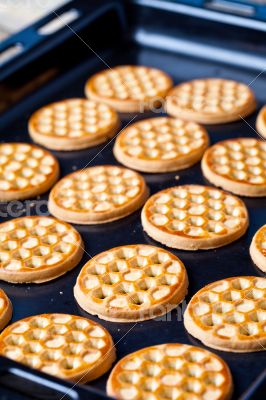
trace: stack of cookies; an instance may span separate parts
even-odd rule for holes
[[[248,85],[230,80],[211,78],[182,83],[173,88],[173,80],[161,70],[143,66],[119,66],[98,73],[88,79],[85,86],[86,98],[68,99],[45,105],[31,115],[28,125],[29,135],[36,144],[16,143],[0,144],[0,202],[33,198],[50,190],[48,204],[50,216],[30,216],[12,219],[0,225],[0,280],[14,284],[39,284],[58,278],[80,265],[85,248],[79,229],[68,224],[88,225],[112,223],[142,209],[140,220],[147,239],[156,243],[121,244],[95,255],[80,270],[73,291],[73,299],[85,313],[114,324],[144,321],[162,316],[176,308],[188,293],[192,296],[184,315],[184,325],[188,333],[208,347],[229,352],[260,352],[266,344],[265,320],[266,278],[257,276],[225,277],[202,288],[196,293],[190,293],[186,265],[172,252],[159,246],[156,241],[169,248],[188,251],[209,250],[228,245],[245,235],[249,225],[249,213],[244,201],[237,196],[266,197],[266,142],[266,111],[264,106],[258,117],[257,126],[261,138],[232,138],[210,145],[211,140],[203,124],[220,124],[240,120],[256,109],[256,98]],[[110,369],[116,358],[115,344],[107,330],[99,323],[82,316],[56,313],[36,315],[19,320],[7,326],[12,316],[12,305],[7,295],[0,289],[0,348],[0,354],[39,370],[71,381],[84,383],[98,378]],[[140,349],[119,360],[108,378],[107,393],[118,400],[161,400],[168,399],[229,400],[233,392],[233,379],[227,365],[220,357],[203,348],[179,343],[163,343]],[[59,178],[59,163],[53,154],[39,145],[52,150],[68,152],[91,148],[103,143],[106,148],[112,142],[115,159],[122,165],[90,165],[99,152],[82,169]],[[190,182],[165,188],[151,196],[143,173],[169,173],[189,168],[200,162],[207,185]],[[250,256],[256,266],[266,272],[266,224],[257,231],[250,245]],[[119,132],[122,117],[129,114],[145,113],[163,106],[168,116],[160,116],[129,123]]]

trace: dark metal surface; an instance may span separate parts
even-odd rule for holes
[[[98,400],[106,400],[109,398],[97,389],[82,385],[77,387],[70,382],[64,381],[39,372],[38,373],[34,370],[25,366],[21,367],[21,365],[9,359],[0,356],[0,400],[6,400],[10,399],[15,400],[75,400],[81,399]]]
[[[62,312],[85,316],[101,323],[108,329],[116,343],[118,359],[131,352],[146,346],[169,342],[178,342],[203,346],[186,332],[183,325],[182,314],[185,304],[169,315],[156,320],[133,324],[109,323],[85,313],[77,304],[73,296],[73,287],[80,269],[89,258],[100,252],[115,246],[134,243],[146,243],[160,246],[143,232],[140,221],[140,211],[119,221],[97,226],[76,226],[83,238],[87,253],[78,267],[64,276],[51,282],[39,285],[14,285],[1,282],[0,286],[7,292],[14,306],[13,322],[31,315],[50,312]],[[212,76],[234,79],[250,84],[260,71],[255,72],[252,68],[242,69],[196,57],[193,53],[186,55],[157,48],[149,48],[132,42],[137,32],[143,32],[145,27],[135,21],[131,10],[131,37],[127,38],[121,35],[113,41],[112,48],[106,37],[108,50],[99,50],[100,57],[110,66],[121,64],[141,64],[161,68],[171,75],[176,83],[194,78]],[[76,66],[74,61],[70,69],[64,70],[62,66],[64,59],[55,59],[55,63],[61,66],[59,75],[22,101],[3,118],[4,124],[0,129],[1,141],[30,141],[27,131],[27,121],[32,112],[44,104],[69,97],[83,97],[85,80],[92,74],[106,67],[77,37],[64,55],[67,66],[70,57],[75,58],[74,47],[79,45],[82,56],[78,56]],[[236,242],[217,250],[190,252],[172,250],[181,259],[187,268],[189,279],[189,293],[186,299],[186,303],[194,293],[205,285],[216,280],[237,275],[263,275],[252,263],[249,254],[249,246],[253,235],[260,226],[266,223],[266,198],[256,199],[243,198],[248,208],[250,217],[250,226],[246,235]],[[235,388],[233,399],[237,399],[247,391],[252,383],[262,372],[266,360],[265,353],[236,354],[212,350],[222,357],[228,364],[232,372]],[[60,162],[62,176],[81,168],[86,165],[117,164],[112,154],[113,140],[109,145],[104,144],[90,149],[70,153],[53,152]],[[143,174],[152,194],[160,190],[171,186],[189,183],[207,184],[201,173],[200,164],[177,173],[161,174]],[[257,137],[253,130],[256,113],[246,119],[247,123],[242,121],[208,128],[212,144],[223,139],[242,136]],[[266,80],[262,73],[252,84],[258,103],[258,108],[266,102]],[[38,201],[24,202],[25,211],[21,210],[18,216],[35,213]],[[99,389],[104,393],[107,375],[90,384],[91,387]],[[0,399],[4,399],[1,378],[5,369],[3,359],[0,363]],[[100,399],[100,395],[95,397],[78,393],[81,399]],[[252,392],[245,399],[261,399]],[[39,397],[60,399],[62,395],[58,392],[54,397]],[[155,33],[159,35],[164,33],[161,26]],[[6,205],[1,205],[1,214],[5,213]],[[159,22],[161,15],[157,10],[157,17]],[[13,392],[12,396],[7,398],[17,399]],[[35,371],[34,376],[43,376]],[[47,195],[40,198],[47,199]]]

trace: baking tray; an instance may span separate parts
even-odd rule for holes
[[[257,19],[222,13],[208,9],[201,4],[192,5],[163,1],[94,1],[89,2],[75,1],[57,11],[58,16],[73,8],[79,11],[79,17],[67,27],[47,37],[38,37],[38,29],[56,16],[50,15],[2,45],[2,50],[15,43],[24,40],[25,50],[12,62],[7,63],[0,69],[1,113],[0,141],[31,141],[27,133],[27,121],[32,112],[46,103],[66,98],[83,97],[85,80],[91,75],[104,68],[121,64],[140,64],[161,68],[171,75],[176,83],[196,78],[214,76],[239,80],[251,85],[256,94],[259,109],[266,101],[266,78],[262,72],[266,65],[266,25]],[[14,306],[12,322],[31,315],[50,312],[70,313],[91,318],[103,324],[110,332],[116,344],[118,359],[129,353],[146,346],[168,342],[176,342],[204,346],[185,331],[182,319],[185,303],[165,317],[135,324],[130,323],[122,324],[103,321],[84,312],[75,301],[72,290],[79,271],[89,257],[112,247],[126,244],[143,243],[159,245],[142,231],[139,211],[122,220],[98,226],[75,226],[83,237],[87,251],[78,267],[59,279],[39,285],[14,285],[1,282],[0,286],[6,291]],[[172,250],[185,264],[189,278],[189,291],[186,303],[196,291],[210,282],[227,277],[239,275],[263,275],[252,263],[248,251],[252,236],[260,226],[266,222],[266,200],[262,198],[253,199],[243,198],[250,214],[250,226],[246,235],[239,240],[220,249],[195,252]],[[72,388],[72,384],[31,369],[4,358],[0,358],[0,399],[98,399],[106,399],[105,387],[108,374],[89,384]],[[266,359],[265,352],[240,354],[212,350],[227,362],[232,372],[235,387],[233,399],[264,399],[266,391],[265,367]],[[53,152],[60,162],[62,176],[87,165],[118,164],[112,154],[112,143],[72,153]],[[198,164],[190,168],[177,173],[157,174],[143,174],[152,194],[162,189],[179,184],[193,183],[206,184]],[[257,137],[253,129],[256,117],[255,113],[243,121],[222,125],[207,127],[212,143],[228,138],[242,136]],[[13,216],[34,215],[41,201],[48,199],[46,195],[24,202],[13,209]],[[7,204],[0,204],[1,220],[6,220]],[[42,205],[43,215],[48,210]],[[130,119],[124,119],[123,124],[127,124]]]

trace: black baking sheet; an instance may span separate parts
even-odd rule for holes
[[[75,226],[82,235],[85,245],[86,252],[79,266],[64,276],[51,282],[38,285],[14,285],[1,282],[0,286],[5,290],[12,301],[14,308],[12,322],[31,315],[56,312],[70,313],[90,318],[101,323],[108,329],[116,343],[118,359],[129,353],[146,346],[169,342],[177,342],[202,346],[200,342],[188,335],[183,326],[182,315],[185,304],[171,314],[156,320],[134,324],[130,323],[125,324],[105,322],[84,312],[76,303],[73,294],[73,287],[80,269],[89,258],[112,247],[126,244],[143,243],[161,246],[143,233],[139,211],[119,221],[97,226]],[[249,254],[249,246],[253,235],[260,226],[266,223],[266,198],[249,199],[243,198],[250,214],[250,226],[243,238],[227,246],[215,250],[191,252],[172,250],[184,263],[187,269],[189,278],[189,292],[185,302],[198,290],[207,284],[216,280],[237,275],[263,275],[252,263]],[[256,75],[254,71],[234,68],[216,63],[193,58],[193,54],[189,57],[160,50],[148,48],[123,42],[109,49],[106,53],[102,52],[101,57],[111,66],[126,64],[146,65],[161,68],[172,76],[176,83],[196,78],[213,76],[239,80],[249,84]],[[1,142],[14,141],[30,142],[27,130],[27,121],[32,112],[41,106],[60,99],[84,96],[84,85],[87,78],[105,67],[100,59],[92,58],[88,48],[88,59],[64,73],[29,97],[16,108],[16,115],[9,124],[0,130]],[[265,366],[265,353],[236,354],[209,349],[223,358],[228,364],[232,372],[235,388],[233,399],[239,398],[259,375]],[[78,152],[53,152],[60,162],[61,177],[87,165],[117,164],[112,152],[113,142]],[[165,174],[143,174],[152,194],[167,187],[190,183],[207,184],[201,173],[200,163],[186,170]],[[253,130],[256,113],[246,119],[247,123],[241,121],[224,125],[207,127],[212,144],[220,140],[242,136],[257,137]],[[266,100],[266,77],[262,74],[252,84],[258,103],[258,109]],[[16,216],[33,215],[40,200],[47,199],[46,195],[37,200],[24,202],[24,208]],[[104,391],[108,374],[89,385]],[[6,211],[6,204],[1,206],[1,216]],[[128,119],[123,121],[124,126],[130,119]],[[45,205],[41,211],[46,212]],[[2,216],[1,220],[7,220]]]

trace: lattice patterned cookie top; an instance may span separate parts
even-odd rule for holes
[[[231,139],[219,142],[208,149],[204,156],[204,164],[209,170],[220,177],[225,178],[228,180],[243,184],[247,184],[253,186],[266,186],[266,143],[259,140],[248,138],[239,138],[237,139]]]
[[[246,85],[235,81],[222,79],[211,79],[201,79],[195,80],[178,85],[170,92],[168,98],[169,102],[168,104],[170,114],[177,115],[178,112],[182,112],[182,118],[192,117],[191,119],[199,122],[208,123],[224,122],[240,118],[239,113],[242,117],[253,111],[256,107],[254,95],[250,88]]]
[[[153,246],[143,245],[130,245],[126,246],[120,246],[104,252],[94,257],[84,266],[79,275],[75,289],[75,294],[77,299],[84,308],[84,304],[88,311],[93,311],[105,319],[114,319],[137,320],[155,318],[158,314],[164,314],[177,305],[185,296],[187,289],[187,277],[185,268],[182,262],[175,256],[171,253],[162,249]],[[165,309],[155,308],[161,305],[166,305]]]
[[[221,358],[206,350],[193,346],[173,343],[171,344],[165,344],[144,348],[128,355],[118,362],[112,371],[107,384],[107,391],[109,395],[121,400],[162,400],[166,399],[179,400],[183,399],[200,400],[224,400],[229,399],[232,391],[232,379],[229,368]]]
[[[209,346],[226,350],[239,351],[263,350],[266,343],[266,313],[265,309],[266,305],[266,279],[257,277],[247,276],[243,276],[224,279],[207,285],[193,296],[187,308],[185,315],[185,325],[188,331]]]
[[[69,99],[47,105],[34,113],[31,118],[29,124],[31,132],[47,137],[66,138],[71,138],[75,139],[83,137],[94,140],[96,136],[104,135],[105,136],[118,125],[118,118],[116,112],[106,105],[97,103],[93,101],[82,99]]]
[[[113,342],[109,333],[99,324],[90,320],[81,317],[65,314],[43,314],[26,318],[14,323],[6,328],[0,336],[0,354],[31,367],[56,376],[71,380],[81,379],[82,383],[88,381],[104,359],[112,356],[113,360],[114,356]]]
[[[149,164],[157,162],[159,172],[161,167],[166,163],[173,162],[177,166],[176,161],[185,167],[190,161],[190,157],[193,157],[192,163],[196,162],[208,145],[208,135],[204,128],[193,122],[186,122],[179,119],[169,118],[164,117],[162,118],[154,118],[141,121],[133,124],[123,130],[116,140],[114,151],[116,156],[121,163],[126,163],[132,160],[132,166],[135,165],[137,170],[140,165],[141,160],[147,162],[146,168],[149,169]]]
[[[58,275],[60,275],[60,265],[62,268],[61,275],[64,270],[65,263],[70,263],[72,258],[78,253],[83,252],[81,248],[82,241],[78,232],[70,225],[50,217],[40,217],[34,216],[32,217],[25,217],[14,219],[4,223],[0,224],[0,278],[8,281],[14,279],[19,279],[20,274],[24,276],[25,282],[29,282],[28,277],[34,270],[38,275],[37,280],[42,278],[42,273],[47,272],[54,268],[59,267]]]
[[[191,241],[216,238],[222,238],[240,230],[247,224],[247,211],[243,202],[236,197],[214,188],[198,185],[184,185],[166,189],[153,195],[146,203],[143,209],[142,221],[147,221],[150,227],[154,227],[158,231],[178,237],[189,239]]]
[[[88,97],[102,99],[103,101],[107,100],[114,101],[114,107],[115,105],[115,101],[124,102],[137,102],[164,97],[172,86],[172,81],[170,77],[162,71],[157,69],[141,66],[119,66],[112,69],[102,71],[96,74],[89,79],[86,84],[86,93]]]
[[[63,210],[72,211],[76,213],[87,213],[96,219],[102,215],[112,213],[116,216],[119,215],[120,211],[132,205],[146,193],[146,185],[144,179],[137,173],[124,168],[112,166],[97,166],[78,171],[65,177],[57,183],[51,192],[50,199],[56,206]],[[137,208],[142,205],[137,203]],[[136,208],[131,211],[135,211]]]
[[[109,166],[102,166],[98,167],[93,167],[71,174],[59,181],[53,191],[57,202],[61,207],[77,211],[102,212],[125,205],[140,193],[143,181],[139,175],[132,171],[117,167]]]
[[[46,190],[53,184],[57,177],[59,169],[57,160],[49,152],[34,145],[23,143],[8,143],[4,144],[0,144],[0,192],[3,199],[10,194],[17,198],[26,191],[36,194],[35,192],[42,193],[45,188]]]

